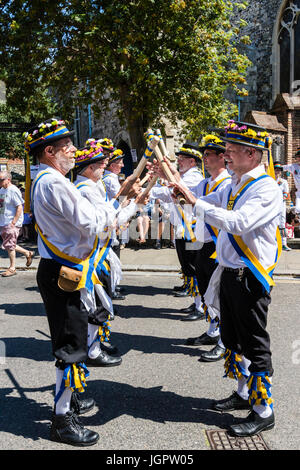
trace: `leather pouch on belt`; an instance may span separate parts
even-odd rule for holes
[[[61,266],[58,279],[58,287],[63,290],[67,292],[72,292],[76,290],[77,289],[82,276],[82,272],[79,271],[68,267],[66,266]]]

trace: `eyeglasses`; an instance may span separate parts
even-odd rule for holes
[[[67,150],[67,151],[71,149],[72,148],[74,148],[74,145],[72,141],[69,142],[63,145],[58,145],[54,147],[58,150]]]

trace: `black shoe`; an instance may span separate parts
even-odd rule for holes
[[[176,297],[186,297],[190,295],[187,291],[183,290],[185,291],[173,291],[173,295]]]
[[[180,308],[180,312],[185,313],[193,313],[195,310],[195,303],[191,304],[189,307],[181,309]]]
[[[224,412],[236,410],[249,409],[251,409],[251,407],[248,400],[246,400],[239,396],[237,392],[233,392],[233,394],[229,397],[213,404],[212,408],[217,411]]]
[[[253,409],[248,416],[243,422],[229,426],[229,434],[234,436],[241,437],[246,437],[255,435],[265,430],[272,429],[275,425],[275,418],[273,413],[267,418],[261,418]]]
[[[222,347],[217,344],[211,351],[206,352],[202,353],[199,359],[200,362],[214,362],[218,361],[222,359],[226,349]]]
[[[118,352],[118,348],[116,346],[112,346],[109,342],[105,342],[101,343],[101,349],[110,355],[117,354]]]
[[[173,291],[176,292],[185,291],[186,289],[187,288],[183,285],[181,286],[174,286]]]
[[[195,309],[193,313],[190,314],[183,318],[181,318],[181,321],[195,321],[205,319],[205,315],[202,311]]]
[[[53,415],[52,423],[50,432],[50,436],[51,440],[57,442],[64,443],[76,446],[90,446],[95,444],[99,439],[99,434],[93,431],[87,429],[82,426],[77,417],[72,411],[71,411],[63,415]]]
[[[78,415],[81,415],[86,413],[90,411],[95,406],[95,402],[93,398],[88,398],[81,400],[79,398],[79,394],[78,392],[74,392],[72,393],[71,402],[71,410]]]
[[[201,335],[201,336],[194,338],[188,338],[186,342],[186,345],[194,346],[207,345],[217,345],[219,340],[220,336],[213,337],[209,336],[206,332]]]
[[[118,286],[115,287],[115,292],[124,292],[124,288],[118,285]]]
[[[121,364],[122,360],[122,358],[117,356],[118,357],[113,357],[109,355],[105,351],[101,351],[99,355],[94,359],[89,358],[85,361],[86,365],[90,366],[101,367],[108,367],[117,366]]]
[[[126,297],[118,292],[114,292],[112,296],[112,299],[115,300],[124,300]]]
[[[154,246],[155,249],[161,249],[161,242],[159,241],[157,241]]]

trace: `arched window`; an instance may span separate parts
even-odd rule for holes
[[[300,0],[290,0],[286,5],[282,12],[281,18],[279,24],[278,38],[280,67],[279,74],[280,85],[279,89],[280,93],[288,93],[292,94],[296,90],[300,88],[300,17]]]

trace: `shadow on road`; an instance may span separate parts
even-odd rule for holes
[[[94,398],[98,407],[98,411],[92,415],[81,416],[80,419],[85,426],[100,426],[124,415],[160,423],[174,422],[183,423],[196,423],[217,426],[221,428],[225,428],[234,422],[234,417],[226,413],[220,414],[210,409],[213,402],[206,398],[197,398],[179,395],[175,393],[163,390],[163,385],[149,388],[137,387],[122,383],[105,380],[90,380],[86,391],[82,398],[89,396]],[[38,388],[21,388],[10,369],[5,370],[13,386],[0,390],[1,409],[0,432],[9,433],[16,436],[22,436],[33,440],[44,439],[49,440],[49,429],[53,408],[44,402],[37,402],[33,399],[26,396],[27,392],[31,395],[35,393],[40,394],[54,389],[54,385]]]
[[[35,361],[51,361],[53,360],[51,344],[51,340],[43,340],[32,337],[11,337],[7,338],[1,338],[5,345],[5,350],[6,358],[18,358],[29,359]]]
[[[0,304],[0,310],[4,310],[4,313],[10,315],[19,316],[17,315],[24,316],[45,316],[45,311],[43,303],[16,303],[18,304],[10,303],[6,303],[4,304]]]
[[[184,342],[182,339],[153,336],[140,335],[112,332],[111,335],[111,343],[119,349],[121,355],[124,355],[131,350],[136,350],[148,354],[185,354],[191,356],[199,356],[203,351],[208,349],[195,348],[184,346]]]
[[[174,308],[165,307],[161,306],[156,308],[154,307],[146,307],[143,305],[130,305],[114,304],[116,311],[116,315],[126,319],[133,318],[152,318],[172,320],[179,320],[185,317],[185,313],[180,313],[178,309]]]

